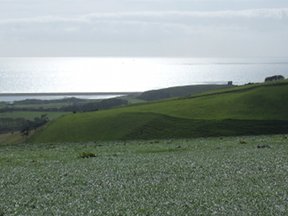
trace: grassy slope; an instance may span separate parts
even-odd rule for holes
[[[144,92],[140,95],[137,98],[149,101],[153,101],[165,99],[178,97],[182,97],[194,95],[205,92],[213,90],[222,89],[231,87],[232,86],[224,85],[215,85],[212,84],[208,85],[197,85],[181,86],[166,88],[157,90],[153,90]]]
[[[0,146],[4,145],[8,145],[24,142],[25,140],[25,138],[18,132],[13,132],[15,133],[10,133],[0,134]]]
[[[14,111],[12,112],[6,112],[0,113],[0,121],[2,117],[3,118],[23,118],[28,120],[32,120],[37,117],[41,117],[39,116],[46,114],[50,120],[55,119],[67,113],[63,112],[51,112],[33,111]]]
[[[259,119],[257,120],[266,119],[277,119],[279,120],[288,119],[288,113],[286,112],[288,105],[288,85],[282,86],[265,86],[247,90],[237,91],[215,95],[210,95],[201,97],[178,100],[154,104],[147,105],[139,108],[143,110],[151,111],[155,110],[164,114],[171,115],[177,117],[196,119]]]
[[[38,142],[88,141],[99,140],[133,139],[164,138],[190,137],[201,136],[224,135],[258,134],[265,133],[283,133],[288,131],[287,122],[282,120],[288,120],[288,82],[281,83],[270,85],[260,85],[235,88],[218,92],[211,92],[206,95],[182,99],[170,100],[160,102],[141,105],[136,105],[123,108],[91,113],[87,113],[64,116],[56,121],[52,122],[48,127],[31,138],[31,141]]]

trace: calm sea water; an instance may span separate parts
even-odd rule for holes
[[[20,93],[75,92],[119,92],[142,91],[173,86],[210,83],[225,83],[232,80],[236,84],[244,84],[250,82],[262,82],[268,76],[281,74],[288,78],[288,58],[210,58],[0,58],[0,93]]]

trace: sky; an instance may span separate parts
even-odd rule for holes
[[[288,0],[282,0],[48,0],[0,0],[0,57],[7,57],[13,56],[28,57],[32,56],[36,57],[43,56],[55,57],[62,56],[102,56],[185,57],[288,57]]]

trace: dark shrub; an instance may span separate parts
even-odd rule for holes
[[[89,152],[83,152],[81,153],[80,153],[79,157],[82,158],[88,158],[95,157],[97,156],[93,153]]]
[[[271,148],[271,146],[266,144],[262,144],[261,146],[260,144],[256,146],[258,147],[256,148],[260,149],[267,148]]]
[[[274,75],[276,76],[267,77],[265,78],[265,82],[275,81],[280,80],[284,80],[285,79],[284,76],[280,75]]]

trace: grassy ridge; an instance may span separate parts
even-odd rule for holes
[[[288,83],[285,85],[264,85],[253,88],[248,85],[246,88],[238,87],[224,91],[216,92],[205,95],[183,99],[179,99],[148,104],[136,107],[128,108],[125,110],[136,111],[154,112],[182,118],[199,119],[244,119],[263,120],[267,119],[274,120],[288,120],[288,114],[286,111],[288,107]]]
[[[144,92],[140,95],[137,98],[148,101],[153,101],[165,99],[178,97],[182,97],[194,95],[205,92],[213,90],[222,89],[231,87],[233,86],[225,85],[217,85],[210,84],[208,85],[197,85],[181,86],[166,88],[157,90],[153,90]]]
[[[269,85],[259,85],[235,88],[218,92],[214,92],[196,97],[163,101],[161,102],[130,106],[116,109],[90,113],[77,114],[64,116],[56,121],[52,122],[49,126],[31,138],[32,142],[53,142],[106,140],[129,139],[170,138],[224,135],[234,135],[270,133],[283,133],[288,132],[288,82]]]

